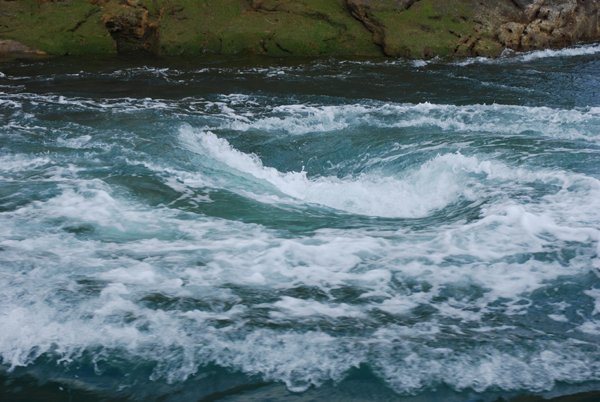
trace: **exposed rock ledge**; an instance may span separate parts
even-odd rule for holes
[[[44,52],[50,54],[84,54],[141,51],[164,55],[235,54],[246,52],[274,56],[306,56],[333,55],[430,57],[435,56],[497,56],[506,48],[518,51],[563,47],[582,42],[599,41],[599,0],[57,0],[0,0],[0,52]]]
[[[46,54],[45,52],[37,50],[33,50],[22,44],[16,41],[12,40],[0,40],[0,54],[5,53],[11,53],[34,54]]]

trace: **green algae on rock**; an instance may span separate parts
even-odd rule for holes
[[[401,57],[466,56],[498,56],[505,48],[519,51],[560,47],[599,40],[599,0],[286,0],[59,0],[0,0],[0,40],[18,41],[26,48],[57,55],[106,53],[140,51],[163,55],[235,54],[250,53],[279,57],[292,56],[380,56]],[[19,47],[0,47],[0,51],[18,51]]]
[[[234,0],[209,0],[202,2],[200,6],[191,0],[177,0],[178,7],[171,6],[165,14],[161,34],[161,45],[160,49],[162,54],[189,54],[205,52],[224,54],[233,54],[248,51],[254,53],[276,56],[355,55],[368,56],[381,55],[380,48],[371,41],[370,34],[348,11],[344,0],[310,0],[285,2],[269,0],[253,0],[246,2]]]
[[[100,19],[103,9],[84,0],[70,0],[66,2],[47,2],[41,3],[34,0],[17,0],[15,1],[0,1],[0,40],[11,40],[19,42],[28,48],[55,55],[76,54],[103,54],[115,52],[114,43]]]
[[[349,0],[348,5],[356,17],[364,21],[365,25],[373,32],[373,41],[381,45],[387,56],[426,57],[439,55],[476,56],[474,55],[490,56],[498,54],[503,50],[498,42],[494,42],[492,31],[481,22],[477,3],[463,0],[448,0],[444,1],[428,0],[417,1],[411,0],[399,0],[396,7],[390,2],[362,0]]]

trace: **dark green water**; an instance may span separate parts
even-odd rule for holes
[[[600,46],[586,47],[485,60],[447,61],[203,59],[188,60],[62,59],[4,60],[0,66],[0,399],[11,401],[90,400],[197,401],[493,401],[531,395],[600,400],[600,235]]]

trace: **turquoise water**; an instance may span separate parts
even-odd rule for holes
[[[600,390],[600,45],[572,49],[458,61],[205,59],[175,60],[81,59],[75,58],[7,60],[0,63],[0,388],[3,400],[71,400],[270,401],[491,401],[523,394],[549,397]]]

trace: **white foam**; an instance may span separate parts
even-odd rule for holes
[[[600,314],[600,289],[591,289],[593,290],[584,291],[584,293],[588,296],[593,298],[594,300],[594,309],[591,315],[595,315]]]
[[[22,154],[11,154],[0,156],[0,171],[8,173],[9,172],[13,173],[27,171],[35,171],[44,166],[53,165],[54,163],[52,159],[46,156],[34,157]]]
[[[531,259],[517,264],[502,260],[504,256],[537,251],[555,245],[553,237],[589,244],[596,232],[584,225],[598,208],[595,181],[578,175],[553,172],[524,172],[457,154],[448,154],[427,162],[436,169],[446,165],[451,173],[474,175],[481,181],[512,177],[518,187],[533,180],[562,180],[564,189],[547,197],[546,216],[535,211],[535,206],[509,204],[510,200],[484,210],[483,224],[446,224],[433,231],[400,230],[389,235],[362,230],[320,229],[311,236],[283,237],[278,233],[260,226],[199,216],[189,220],[166,208],[149,209],[113,195],[102,181],[74,181],[55,197],[0,214],[3,275],[0,280],[0,353],[4,364],[15,367],[29,364],[44,353],[53,353],[65,363],[77,360],[84,350],[99,351],[95,357],[99,362],[116,352],[120,358],[156,362],[151,379],[181,382],[210,362],[275,381],[284,381],[291,390],[301,391],[329,380],[340,381],[348,370],[366,362],[397,392],[412,393],[443,382],[456,389],[547,390],[557,381],[580,381],[598,379],[597,358],[582,346],[535,339],[531,347],[497,348],[494,344],[475,349],[446,341],[448,330],[439,320],[452,319],[478,327],[493,301],[508,300],[506,314],[521,314],[528,306],[516,303],[526,294],[561,276],[589,271],[589,253],[573,259],[568,266]],[[379,324],[376,334],[332,336],[320,331],[246,328],[244,323],[258,311],[268,311],[268,324],[274,326],[300,321],[306,325],[352,320],[367,324],[378,311],[400,318],[422,304],[436,307],[436,320],[403,325]],[[361,294],[360,303],[282,296],[271,302],[246,300],[232,292],[230,284],[273,292],[302,285],[329,293],[346,286]],[[145,302],[153,295],[212,302],[215,308],[199,307],[187,311],[152,307]],[[101,240],[87,240],[45,223],[50,218],[85,225],[104,231]],[[240,168],[259,169],[254,158],[236,154],[227,144],[209,136],[209,144],[216,157],[237,157]],[[476,298],[438,300],[444,288],[475,286],[483,290]],[[80,278],[93,283],[98,293],[84,292]],[[580,326],[579,333],[596,334],[593,322]],[[398,289],[413,281],[421,281],[429,287]],[[483,325],[479,333],[502,330]],[[427,344],[442,341],[444,348]],[[578,210],[591,202],[589,209]],[[567,204],[581,197],[577,204]],[[33,262],[32,269],[22,269]]]
[[[158,109],[159,110],[166,110],[175,109],[180,106],[178,103],[161,99],[144,98],[140,99],[134,98],[119,98],[115,99],[109,98],[92,99],[49,94],[45,95],[26,93],[8,94],[0,93],[5,99],[0,99],[0,101],[14,107],[22,107],[21,101],[27,102],[34,106],[45,105],[56,105],[65,106],[80,110],[93,110],[97,112],[106,111],[117,113],[130,113],[134,111]]]
[[[529,61],[533,60],[546,58],[565,57],[575,57],[588,55],[592,55],[600,53],[600,45],[591,45],[578,47],[566,48],[557,50],[549,49],[542,50],[529,52],[521,56],[520,57],[525,61]]]
[[[74,138],[64,139],[65,138],[60,138],[56,141],[60,144],[71,148],[78,149],[85,148],[89,142],[92,138],[90,135],[85,135]]]
[[[5,107],[18,108],[22,108],[22,104],[21,103],[11,99],[0,99],[0,106]],[[9,97],[4,93],[0,93],[0,96],[5,97]]]
[[[159,78],[167,79],[171,76],[176,76],[182,73],[180,71],[168,68],[161,68],[144,66],[142,67],[135,67],[129,68],[122,70],[117,70],[106,75],[117,77],[126,77],[140,75],[150,75]]]
[[[587,108],[567,110],[544,107],[535,107],[504,105],[473,105],[459,106],[424,103],[418,104],[389,104],[327,106],[289,105],[275,107],[268,116],[250,120],[246,118],[225,122],[221,128],[243,131],[251,130],[272,131],[281,131],[297,135],[321,132],[334,132],[356,127],[403,128],[435,127],[444,131],[483,132],[518,135],[529,132],[544,136],[568,139],[585,139],[597,142],[600,138],[597,129],[600,124],[600,114],[598,108]]]
[[[52,217],[63,217],[71,219],[80,219],[89,222],[93,222],[103,226],[110,226],[122,229],[122,226],[117,218],[115,218],[116,202],[106,190],[96,190],[92,197],[76,192],[65,186],[63,193],[47,202],[43,203],[35,201],[28,206],[15,211],[16,215],[26,216],[32,214],[35,209],[42,208]]]
[[[593,197],[600,196],[600,182],[587,176],[548,171],[531,172],[525,169],[514,169],[500,163],[464,156],[459,153],[440,155],[422,165],[419,169],[406,171],[402,176],[383,176],[377,172],[341,178],[331,176],[308,178],[305,171],[282,173],[273,168],[264,166],[258,156],[246,154],[234,149],[227,141],[210,132],[203,132],[186,126],[181,129],[180,135],[184,145],[189,149],[219,162],[243,175],[248,174],[273,186],[275,190],[302,202],[322,205],[356,214],[390,217],[420,217],[428,215],[460,200],[476,200],[514,191],[518,186],[522,186],[524,191],[530,191],[531,185],[537,181],[555,185],[558,194],[546,196],[551,205],[556,205],[556,215],[565,222],[576,220],[561,213],[561,208],[569,203],[576,205],[581,216],[590,216],[598,203]],[[568,241],[584,241],[588,238],[597,239],[595,230],[565,228],[551,219],[544,223],[540,222],[546,218],[528,229],[552,232],[557,238]],[[264,193],[247,188],[243,194],[265,200]],[[533,225],[534,215],[522,215],[522,225]],[[581,198],[572,199],[573,194],[582,191],[585,195]],[[276,196],[273,202],[292,202]],[[476,223],[486,225],[489,217]],[[570,214],[574,214],[575,208],[568,208]],[[511,207],[506,205],[509,216]]]
[[[322,303],[312,300],[306,300],[285,296],[281,300],[267,307],[273,307],[281,311],[271,311],[270,315],[274,318],[286,318],[291,316],[308,317],[318,315],[336,318],[343,317],[364,317],[363,313],[359,311],[354,307],[344,303],[336,304]]]
[[[331,284],[356,279],[371,283],[367,296],[385,296],[387,300],[373,308],[393,313],[407,312],[420,304],[430,304],[437,291],[431,293],[417,292],[409,296],[397,295],[386,287],[390,280],[389,271],[397,273],[399,279],[417,277],[434,284],[468,282],[487,289],[477,304],[484,309],[477,313],[466,311],[475,302],[455,300],[435,307],[442,315],[466,321],[479,321],[485,312],[485,306],[499,298],[512,298],[517,301],[518,295],[531,292],[544,286],[544,282],[561,275],[577,274],[590,268],[587,256],[565,268],[557,262],[550,263],[532,260],[516,265],[501,261],[505,257],[542,251],[559,241],[574,242],[598,248],[600,217],[597,212],[600,198],[600,182],[584,175],[543,170],[532,172],[525,169],[515,169],[497,162],[483,161],[457,153],[438,156],[425,164],[403,181],[395,181],[396,186],[414,182],[413,193],[406,194],[422,201],[408,212],[414,215],[432,213],[418,209],[444,193],[444,185],[449,185],[452,202],[461,197],[467,199],[496,198],[493,206],[482,208],[482,219],[471,224],[442,228],[434,235],[423,234],[421,238],[402,234],[400,243],[361,237],[334,245],[329,239],[348,235],[337,231],[320,231],[321,235],[315,238],[327,245],[327,253],[319,247],[300,246],[294,242],[285,242],[284,250],[277,249],[269,250],[255,264],[262,278],[273,277],[262,270],[268,266],[263,261],[284,261],[290,258],[302,266],[302,273],[293,273],[303,282],[320,286],[323,280]],[[284,192],[287,187],[301,186],[298,192],[304,201],[311,196],[324,199],[333,184],[337,203],[346,197],[356,204],[362,201],[360,196],[344,194],[344,186],[365,186],[364,178],[343,180],[327,178],[311,180],[304,175],[287,180],[287,175],[263,166],[255,155],[251,157],[233,149],[223,140],[210,133],[187,131],[183,129],[182,136],[200,136],[200,143],[193,144],[193,137],[187,137],[187,144],[197,151],[218,158],[224,163],[272,183]],[[322,260],[314,256],[331,256],[350,248],[366,259],[390,258],[397,263],[386,267],[386,273],[371,280],[366,273],[349,273],[348,269],[360,262],[354,258]],[[496,199],[514,191],[528,192],[535,183],[552,184],[556,190],[544,198],[542,205],[517,205],[511,198]],[[390,187],[390,181],[379,181],[380,187],[375,186],[363,192],[378,197],[375,201],[364,201],[373,208],[372,203],[383,205],[386,196],[398,203],[398,196]],[[417,262],[422,259],[436,265],[453,258],[462,259],[468,260],[442,270],[431,270],[431,265]],[[512,303],[506,311],[509,316],[526,313],[527,305]],[[304,313],[318,310],[305,306],[297,306]],[[398,212],[390,203],[384,213]],[[241,260],[228,258],[232,263],[241,264]],[[287,271],[281,271],[281,275],[288,276]],[[213,152],[216,143],[219,152]],[[333,272],[328,267],[338,267]]]
[[[521,53],[507,50],[503,53],[501,57],[496,59],[481,57],[472,58],[454,64],[461,66],[466,66],[477,63],[486,64],[499,64],[525,62],[548,58],[563,58],[585,56],[600,53],[600,45],[595,44],[591,45],[579,46],[560,49],[551,49],[539,50]]]
[[[565,323],[569,322],[569,320],[566,316],[562,315],[554,314],[549,314],[548,317],[553,320],[559,322],[565,322]]]
[[[211,132],[196,131],[189,127],[182,127],[180,136],[183,142],[189,149],[223,163],[241,173],[246,173],[269,183],[282,193],[304,202],[322,205],[356,214],[389,217],[418,217],[425,216],[463,198],[473,200],[475,196],[465,183],[469,174],[489,174],[490,162],[480,162],[473,158],[466,158],[459,154],[440,156],[424,165],[419,169],[400,178],[394,177],[383,177],[377,174],[362,174],[357,177],[338,178],[330,177],[307,178],[306,172],[298,172],[282,173],[273,168],[265,167],[257,156],[243,153],[232,148],[226,140],[218,137]]]
[[[33,104],[57,105],[71,107],[77,110],[92,110],[98,112],[125,113],[150,110],[161,110],[213,117],[220,122],[211,129],[243,131],[253,130],[283,132],[298,135],[323,132],[332,133],[354,128],[368,127],[387,128],[432,128],[444,131],[479,132],[513,135],[531,134],[564,139],[581,139],[599,142],[600,110],[594,107],[567,109],[494,104],[490,105],[467,105],[461,106],[425,103],[407,104],[372,102],[367,104],[341,105],[334,106],[326,105],[295,104],[275,106],[259,113],[253,109],[261,107],[253,98],[246,95],[234,94],[221,96],[222,101],[215,102],[193,98],[187,98],[176,101],[161,99],[135,99],[131,98],[105,99],[70,98],[64,96],[20,93],[16,94],[0,94],[0,102],[14,108],[21,108],[24,101]],[[26,129],[47,129],[35,126]]]
[[[341,130],[346,128],[359,120],[369,109],[359,105],[346,107],[332,106],[285,105],[273,108],[273,114],[283,116],[279,117],[266,117],[253,121],[238,121],[227,124],[226,127],[236,130],[245,131],[250,129],[274,131],[285,131],[294,134],[303,134],[311,132],[325,132]]]
[[[516,134],[529,130],[546,135],[594,139],[598,115],[597,109],[565,110],[495,105],[355,105],[334,107],[293,105],[276,108],[264,119],[240,115],[235,106],[249,100],[235,93],[209,105],[220,115],[238,120],[215,127],[213,131],[181,127],[180,139],[185,149],[194,152],[198,170],[130,158],[124,162],[145,167],[184,199],[207,203],[212,189],[225,189],[273,205],[293,205],[292,213],[299,214],[318,203],[324,216],[342,225],[348,214],[408,218],[433,218],[448,206],[459,205],[475,211],[471,221],[448,219],[434,225],[421,220],[386,220],[386,229],[376,230],[372,227],[314,230],[291,235],[284,226],[277,229],[178,210],[170,204],[150,207],[102,180],[82,179],[81,166],[61,166],[54,154],[1,156],[0,171],[10,178],[34,172],[32,181],[52,180],[52,191],[42,193],[38,199],[0,213],[0,329],[1,362],[13,368],[28,365],[44,354],[65,365],[78,360],[86,350],[101,372],[102,361],[152,362],[151,380],[173,382],[184,381],[209,362],[285,384],[295,392],[343,378],[350,369],[366,363],[397,392],[412,393],[444,383],[455,389],[548,390],[558,381],[577,382],[600,379],[600,356],[583,341],[556,341],[527,333],[522,344],[501,338],[509,329],[527,331],[518,319],[531,312],[531,293],[566,275],[586,275],[599,260],[600,180],[568,170],[537,168],[497,161],[493,156],[446,153],[440,145],[424,144],[421,150],[439,149],[440,154],[397,174],[384,174],[372,167],[396,160],[399,149],[411,149],[412,145],[399,145],[365,163],[371,170],[356,175],[308,177],[307,172],[283,172],[265,165],[259,156],[242,152],[214,133],[228,128],[278,130],[296,134],[356,127],[362,124],[385,127],[439,127],[445,130],[486,130]],[[582,324],[567,322],[564,304],[546,318],[574,328],[567,336],[598,336],[600,326],[593,316]],[[60,140],[58,144],[76,149],[91,147],[93,137],[80,133]],[[580,300],[594,316],[600,311],[598,289],[590,289]],[[536,254],[560,253],[574,251],[568,261],[536,259]],[[51,97],[49,101],[80,108],[91,107],[80,100]],[[491,313],[516,322],[513,326],[487,319]],[[307,289],[306,296],[286,292]],[[431,309],[418,315],[423,305]]]
[[[505,391],[526,389],[530,392],[538,392],[550,390],[555,385],[555,381],[569,381],[577,382],[587,379],[599,379],[599,374],[596,363],[575,345],[549,341],[543,342],[533,351],[527,351],[525,346],[507,347],[513,350],[513,354],[503,352],[484,346],[475,354],[449,352],[430,347],[423,347],[414,342],[402,339],[392,331],[388,329],[380,332],[381,339],[391,339],[387,346],[378,351],[378,357],[389,363],[401,360],[401,364],[383,364],[378,371],[397,390],[407,392],[416,392],[422,389],[432,387],[439,383],[452,384],[452,389],[461,390],[469,388],[479,392],[492,388],[500,389]]]
[[[416,60],[412,62],[414,67],[420,68],[418,67],[423,67],[427,66],[428,62],[424,60]]]

